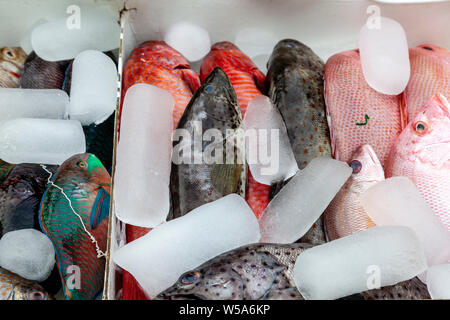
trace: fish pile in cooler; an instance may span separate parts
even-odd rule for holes
[[[164,41],[150,40],[139,44],[124,61],[120,107],[116,112],[118,24],[109,16],[94,12],[85,18],[83,32],[68,37],[65,18],[36,25],[21,48],[2,48],[0,60],[0,228],[0,299],[98,299],[111,281],[115,281],[113,299],[134,300],[184,299],[259,300],[345,299],[450,299],[450,51],[435,44],[423,44],[409,48],[403,28],[393,20],[381,18],[382,29],[361,28],[359,48],[334,54],[325,62],[301,39],[282,39],[275,45],[265,68],[258,67],[247,54],[231,41],[221,41],[210,45],[207,31],[193,25],[177,24],[165,34]],[[55,32],[60,46],[49,48],[44,41]],[[118,273],[105,279],[106,258]],[[109,219],[121,221],[110,230],[110,252],[107,248]],[[115,239],[117,227],[124,227],[125,239]],[[186,29],[194,41],[186,41]]]

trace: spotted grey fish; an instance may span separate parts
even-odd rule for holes
[[[2,47],[0,50],[0,87],[9,88],[15,88],[19,87],[20,79],[24,64],[26,60],[27,56],[25,52],[21,48],[17,47],[13,48],[9,47]]]
[[[329,132],[326,115],[323,91],[323,73],[324,65],[322,61],[309,47],[295,40],[286,39],[281,41],[275,46],[268,63],[268,69],[266,81],[269,96],[280,113],[285,123],[289,139],[299,168],[302,169],[313,159],[320,156],[331,157],[331,150]],[[321,217],[301,241],[317,244],[325,242],[325,237]],[[272,197],[277,193],[283,184],[277,184],[272,187]]]
[[[242,119],[236,95],[234,90],[225,72],[219,68],[215,68],[205,80],[203,84],[196,92],[186,108],[181,118],[177,129],[182,129],[189,134],[190,141],[188,148],[191,148],[191,157],[187,156],[179,147],[185,137],[180,138],[180,142],[174,141],[174,157],[179,159],[178,164],[172,163],[171,179],[172,213],[168,218],[177,218],[204,204],[218,199],[230,193],[237,193],[245,197],[246,171],[243,157],[241,153],[244,148],[244,140],[230,134],[227,144],[226,139],[215,141],[213,137],[211,141],[201,140],[199,148],[203,154],[211,154],[207,151],[213,146],[223,145],[223,162],[208,164],[203,160],[198,164],[194,163],[195,144],[195,136],[202,136],[209,129],[219,130],[223,138],[227,137],[227,130],[234,130],[240,128]],[[235,156],[228,162],[226,151],[233,151]],[[181,159],[185,159],[187,163],[180,163]]]
[[[277,244],[254,244],[241,247],[218,256],[198,267],[182,275],[174,285],[158,295],[156,299],[185,300],[195,300],[199,299],[216,300],[302,300],[303,298],[295,286],[293,269],[297,258],[302,252],[313,246],[309,244],[296,243],[287,245]],[[414,279],[390,286],[368,291],[347,298],[351,299],[425,299],[429,298],[426,287],[415,277]]]
[[[8,232],[18,230],[32,228],[40,230],[38,217],[40,201],[45,191],[49,174],[38,164],[17,164],[11,171],[7,177],[0,186],[0,234],[2,235]],[[57,166],[47,166],[49,171],[56,171]]]
[[[33,281],[25,279],[5,269],[0,268],[0,300],[51,300],[52,298],[39,284]]]

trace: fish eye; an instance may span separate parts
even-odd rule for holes
[[[213,92],[213,88],[214,89],[212,85],[207,85],[205,89],[205,92],[209,94]]]
[[[195,283],[199,278],[200,280],[201,275],[199,272],[195,271],[191,272],[189,272],[182,276],[180,280],[181,283],[184,284],[190,284]]]
[[[77,166],[81,168],[85,168],[87,167],[87,163],[84,161],[79,161],[77,164]]]
[[[11,58],[15,58],[15,55],[12,50],[8,49],[5,49],[4,54],[9,57]]]
[[[425,122],[421,121],[419,121],[414,124],[414,129],[416,133],[420,135],[425,134],[428,130],[428,126]]]
[[[360,172],[362,168],[362,165],[360,161],[356,160],[352,160],[349,164],[349,165],[352,169],[355,174]]]
[[[433,51],[433,48],[426,46],[421,47],[426,50]]]
[[[288,47],[293,48],[294,46],[294,44],[290,42],[289,42],[285,45]]]
[[[39,291],[34,291],[32,292],[31,292],[29,296],[30,300],[45,300],[45,296],[46,296],[43,292]]]

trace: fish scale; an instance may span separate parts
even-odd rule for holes
[[[200,79],[203,81],[215,67],[220,67],[227,75],[236,93],[242,116],[244,117],[249,102],[257,96],[262,95],[261,91],[264,87],[265,76],[250,59],[250,58],[240,51],[238,47],[227,41],[214,44],[211,48],[210,52],[203,60],[200,70]],[[246,197],[246,201],[257,217],[259,217],[267,206],[269,201],[270,186],[259,183],[254,179],[250,171],[248,169],[248,176]]]
[[[40,212],[40,222],[43,232],[49,237],[53,244],[57,255],[58,267],[62,280],[65,295],[67,299],[93,299],[102,291],[105,263],[105,259],[97,257],[97,253],[95,245],[84,229],[79,217],[73,213],[68,201],[59,189],[49,184],[42,200]],[[110,177],[98,158],[90,154],[82,154],[71,157],[62,164],[52,180],[54,184],[62,188],[67,196],[71,200],[73,208],[81,217],[85,226],[97,242],[100,250],[105,251],[107,242]],[[80,288],[71,287],[66,283],[71,280],[73,270],[67,269],[71,266],[78,266],[80,270]],[[100,212],[94,205],[100,206],[102,214],[99,218],[98,225],[94,228],[90,227],[92,216]],[[96,203],[97,198],[104,199],[104,203]]]

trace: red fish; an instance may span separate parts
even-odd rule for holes
[[[415,118],[417,114],[422,107],[430,98],[439,93],[450,100],[450,51],[444,48],[429,44],[423,44],[409,50],[409,55],[411,67],[411,76],[406,89],[403,94],[403,102],[406,108],[408,122]]]
[[[215,67],[219,67],[226,73],[232,84],[235,90],[241,110],[242,116],[244,116],[249,102],[258,95],[262,95],[261,91],[264,91],[264,84],[265,76],[251,60],[248,56],[247,56],[236,46],[230,42],[224,41],[213,45],[210,52],[203,60],[200,71],[200,77],[202,81],[208,76]],[[258,183],[252,176],[248,170],[248,189],[246,193],[246,199],[256,216],[259,217],[268,204],[269,198],[270,186]]]
[[[199,76],[191,69],[188,62],[180,53],[161,41],[149,41],[142,43],[138,48],[134,49],[124,67],[122,89],[122,103],[128,88],[138,83],[146,83],[168,91],[172,93],[175,103],[173,114],[173,128],[176,128],[181,117],[194,92],[199,88],[200,84]],[[145,300],[146,296],[132,275],[125,271],[123,272],[123,300]],[[126,226],[127,242],[135,240],[148,232],[150,229],[128,225]],[[119,115],[120,120],[122,106]]]

